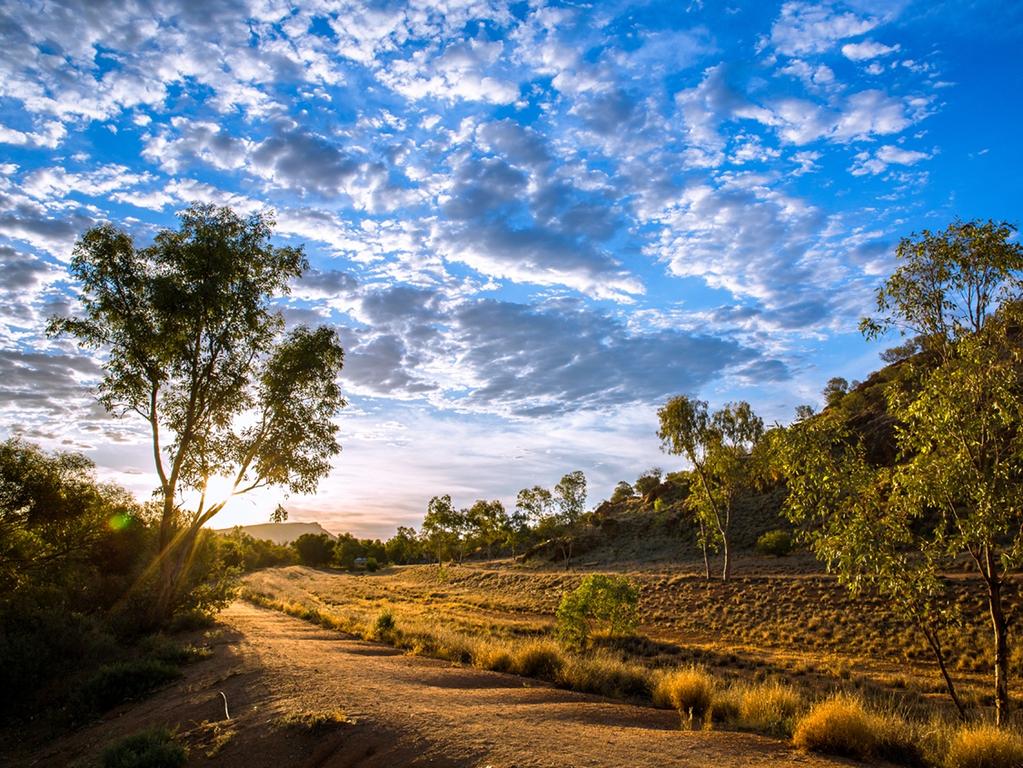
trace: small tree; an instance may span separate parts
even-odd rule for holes
[[[763,422],[746,402],[726,405],[712,415],[708,413],[706,402],[678,395],[658,411],[660,426],[658,434],[662,442],[662,451],[686,457],[691,463],[698,482],[688,501],[699,522],[699,536],[704,556],[706,575],[710,578],[708,548],[715,540],[721,543],[723,554],[722,580],[729,580],[731,573],[731,549],[730,534],[735,500],[753,481],[749,457],[763,434]]]
[[[611,637],[620,637],[632,634],[638,621],[638,608],[639,588],[624,576],[592,574],[585,578],[575,590],[564,594],[557,612],[558,633],[567,643],[579,647],[585,646],[592,631],[594,621],[604,623]]]
[[[454,508],[450,495],[432,497],[428,505],[428,510],[421,529],[422,538],[426,546],[436,556],[438,563],[456,556],[460,562],[463,554],[465,521],[464,514]]]
[[[172,614],[193,555],[199,530],[234,496],[271,484],[297,492],[311,492],[339,449],[333,417],[345,403],[337,383],[344,356],[334,329],[299,327],[283,336],[283,317],[270,307],[273,297],[288,293],[290,283],[308,266],[300,249],[270,246],[273,218],[262,214],[243,219],[227,208],[196,204],[181,214],[181,229],[159,231],[152,246],[138,249],[128,234],[107,223],[88,230],[76,244],[70,270],[81,286],[81,313],[77,316],[51,319],[49,332],[74,336],[82,345],[105,353],[105,374],[100,386],[100,402],[117,416],[134,415],[148,423],[161,503],[157,593],[152,605],[154,622],[162,623]],[[226,498],[209,498],[217,478],[225,478],[229,487]]]
[[[507,514],[502,503],[498,500],[477,500],[470,508],[462,512],[466,528],[475,538],[477,542],[486,548],[488,559],[492,557],[493,546],[501,540],[506,534],[509,523]]]
[[[574,525],[584,513],[587,494],[587,483],[584,473],[578,469],[563,476],[554,489],[553,498],[564,524],[568,526]]]

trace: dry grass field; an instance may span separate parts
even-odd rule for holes
[[[701,665],[725,684],[780,682],[795,688],[809,701],[835,691],[852,691],[920,718],[951,717],[950,703],[930,653],[919,634],[888,612],[881,600],[853,600],[832,577],[810,571],[808,562],[794,558],[779,560],[750,557],[743,561],[733,582],[707,581],[692,569],[660,567],[623,569],[640,587],[640,625],[635,637],[619,642],[597,637],[596,650],[583,655],[584,662],[599,654],[605,663],[652,672],[690,664]],[[246,594],[264,603],[300,615],[311,609],[312,618],[365,637],[381,637],[376,625],[382,613],[390,616],[409,650],[490,667],[474,649],[481,642],[510,647],[526,642],[547,641],[555,624],[554,614],[563,593],[574,588],[588,570],[531,569],[509,563],[409,566],[372,574],[353,575],[296,567],[263,571],[246,577]],[[965,576],[958,581],[963,597],[964,626],[947,640],[952,670],[967,701],[983,706],[988,705],[987,622],[981,604],[966,597]],[[629,692],[630,685],[617,680],[609,686],[585,679],[581,685],[562,679],[566,686],[606,693]]]

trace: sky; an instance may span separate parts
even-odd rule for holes
[[[655,409],[673,394],[694,394],[715,406],[745,398],[768,423],[790,421],[796,404],[821,404],[820,390],[832,375],[858,380],[877,368],[884,343],[865,343],[855,328],[893,264],[898,239],[961,217],[1020,222],[1023,4],[995,2],[583,2],[191,0],[0,2],[0,436],[20,434],[50,449],[80,450],[95,460],[100,474],[145,496],[157,485],[142,423],[107,415],[93,397],[104,361],[43,332],[47,317],[75,312],[78,292],[66,269],[76,240],[90,225],[110,220],[144,245],[194,200],[229,206],[242,213],[273,210],[278,244],[303,245],[312,267],[278,304],[288,323],[336,326],[347,354],[341,381],[350,404],[338,418],[343,451],[313,497],[268,494],[236,500],[215,521],[218,526],[266,521],[278,500],[298,519],[375,538],[421,522],[430,496],[449,493],[460,507],[478,498],[501,498],[510,509],[518,489],[584,470],[591,506],[653,465],[676,470],[680,460],[659,452]]]

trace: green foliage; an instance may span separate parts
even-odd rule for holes
[[[1012,240],[1017,228],[1005,222],[957,220],[940,232],[924,231],[901,240],[895,253],[900,265],[876,294],[877,318],[864,318],[859,325],[868,338],[876,338],[893,328],[912,335],[927,349],[943,353],[948,345],[981,330],[995,307],[1019,297],[1023,270],[1023,246]]]
[[[791,553],[793,545],[791,534],[787,531],[779,529],[766,532],[758,538],[755,547],[757,552],[764,555],[769,555],[779,557],[785,556]]]
[[[654,467],[641,474],[637,479],[635,485],[635,489],[641,496],[646,497],[658,488],[661,483],[662,475],[662,470],[658,467]]]
[[[374,625],[373,636],[379,639],[387,639],[393,636],[396,629],[396,622],[393,613],[389,610],[384,610],[378,615]]]
[[[262,568],[294,564],[297,560],[297,554],[294,549],[286,545],[276,544],[269,540],[260,540],[243,531],[239,526],[228,531],[219,533],[217,542],[220,560],[228,567],[244,572],[254,571]]]
[[[135,414],[149,425],[161,496],[158,589],[152,604],[152,620],[166,622],[179,602],[200,530],[234,496],[262,486],[281,485],[295,492],[310,492],[329,469],[331,459],[339,450],[333,416],[345,404],[337,380],[344,357],[334,329],[299,327],[283,335],[283,319],[272,303],[308,265],[300,249],[271,246],[273,219],[264,213],[243,219],[229,209],[197,204],[182,213],[180,230],[161,230],[150,247],[137,248],[128,234],[107,223],[88,230],[77,243],[69,270],[81,286],[80,315],[51,319],[49,332],[74,336],[82,346],[106,353],[105,374],[99,388],[100,402],[115,415]],[[208,498],[212,480],[225,477],[231,489],[227,498]]]
[[[417,562],[423,557],[423,546],[414,529],[403,526],[399,526],[394,536],[387,540],[385,544],[386,561],[398,564],[407,564]]]
[[[616,504],[620,503],[635,496],[635,491],[632,485],[626,481],[619,481],[615,487],[610,498],[611,503]]]
[[[306,533],[297,538],[291,545],[297,553],[300,562],[304,565],[315,567],[322,567],[330,563],[334,555],[334,541],[328,534],[318,534]]]
[[[684,396],[675,396],[658,410],[659,428],[662,449],[673,455],[681,455],[691,462],[696,480],[686,502],[687,506],[696,516],[699,526],[699,541],[706,557],[707,550],[720,541],[723,552],[722,579],[727,580],[731,573],[731,544],[730,537],[735,499],[753,487],[758,475],[753,457],[764,430],[762,421],[747,402],[729,403],[713,414],[709,413],[706,402]],[[711,575],[707,563],[707,576]]]
[[[153,658],[143,658],[136,660],[118,662],[102,666],[91,675],[82,686],[78,695],[80,709],[84,712],[100,714],[122,703],[142,697],[154,689],[180,677],[180,672],[176,666],[165,661]]]
[[[633,633],[638,619],[639,588],[624,576],[592,574],[585,578],[575,590],[564,594],[557,612],[557,630],[560,637],[571,645],[580,647],[585,646],[591,633],[593,621],[605,623],[611,636],[624,636]]]
[[[105,750],[102,759],[102,768],[180,768],[187,764],[187,751],[174,738],[165,727],[151,729],[123,738]]]
[[[464,553],[462,536],[465,526],[464,515],[455,509],[449,495],[431,497],[421,529],[422,537],[427,546],[439,563],[457,557],[460,561]]]
[[[1023,369],[1023,349],[1020,344],[1023,247],[1008,241],[1015,229],[1007,224],[955,222],[945,230],[902,240],[897,251],[901,264],[877,294],[878,319],[865,319],[861,325],[867,336],[877,336],[893,327],[912,334],[924,352],[901,363],[883,389],[898,459],[879,463],[864,444],[861,426],[853,421],[844,397],[840,406],[793,425],[778,443],[778,458],[788,478],[787,516],[800,527],[813,550],[855,593],[873,587],[921,629],[942,669],[950,694],[959,706],[953,683],[944,666],[940,635],[955,624],[956,617],[943,576],[962,554],[972,558],[992,616],[996,717],[1002,723],[1008,706],[1008,635],[1002,595],[1006,572],[1019,566],[1023,557]]]

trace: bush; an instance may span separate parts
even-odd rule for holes
[[[589,637],[592,621],[601,621],[606,623],[611,636],[622,636],[631,634],[638,620],[638,605],[639,589],[626,577],[593,574],[586,577],[573,592],[565,593],[557,612],[558,635],[569,644],[580,647],[585,645]]]
[[[379,568],[379,563],[375,557],[368,557],[366,561],[366,568],[368,572],[376,572]]]
[[[79,700],[85,713],[100,713],[129,700],[141,697],[158,687],[180,676],[179,670],[172,665],[157,659],[143,659],[120,662],[102,666],[86,680],[79,693]]]
[[[166,728],[153,728],[127,737],[117,742],[105,750],[102,759],[103,768],[179,768],[187,763],[187,753],[183,746],[177,743]]]
[[[519,675],[544,679],[553,681],[564,664],[564,658],[559,648],[552,643],[541,641],[531,641],[515,649],[511,671]]]
[[[384,610],[378,616],[374,624],[373,637],[379,640],[387,640],[393,637],[396,627],[396,622],[392,612],[389,610]]]
[[[958,731],[952,739],[946,758],[947,768],[1018,768],[1023,765],[1023,738],[1016,733],[985,724],[977,726],[967,726]]]
[[[792,536],[788,531],[777,529],[762,534],[757,540],[755,547],[757,552],[763,555],[770,555],[778,557],[786,556],[790,554],[793,547]]]
[[[653,694],[654,703],[660,706],[669,706],[678,710],[683,717],[694,721],[703,717],[709,713],[714,701],[716,682],[707,671],[699,667],[692,666],[674,670],[663,675],[656,682]]]

